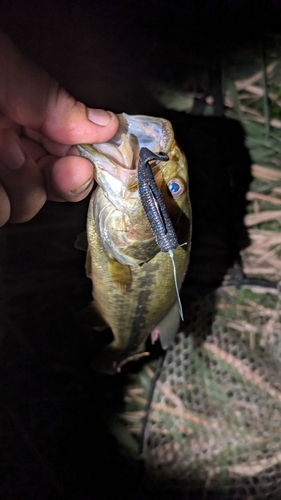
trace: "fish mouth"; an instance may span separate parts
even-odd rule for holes
[[[162,151],[167,153],[170,149],[174,136],[172,127],[169,121],[161,118],[150,117],[142,115],[132,116],[123,113],[118,115],[119,127],[115,136],[109,142],[98,144],[93,144],[92,146],[82,145],[83,151],[79,148],[80,152],[94,163],[94,177],[98,184],[105,187],[109,180],[109,176],[120,182],[123,187],[130,189],[137,185],[137,170],[140,148],[145,147],[156,153]]]

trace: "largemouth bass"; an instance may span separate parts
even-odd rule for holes
[[[154,152],[165,152],[169,157],[169,162],[154,162],[151,166],[154,177],[163,198],[180,246],[173,251],[177,274],[177,283],[180,288],[188,267],[191,238],[191,210],[188,186],[188,172],[186,159],[175,140],[171,123],[164,119],[142,116],[130,116],[123,114],[118,116],[120,127],[115,137],[107,143],[90,145],[83,144],[78,146],[80,154],[92,162],[94,169],[94,177],[98,185],[91,196],[87,219],[87,242],[86,273],[93,283],[93,308],[102,322],[111,329],[114,339],[107,345],[98,349],[94,355],[94,365],[100,371],[107,373],[115,373],[126,362],[145,354],[145,342],[151,333],[153,342],[159,337],[165,349],[178,330],[180,320],[171,258],[167,252],[162,252],[156,242],[141,203],[137,184],[137,168],[140,148],[145,147]]]

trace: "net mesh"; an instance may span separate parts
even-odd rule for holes
[[[190,304],[186,322],[186,328],[178,334],[175,345],[168,350],[161,373],[155,388],[146,426],[144,445],[144,457],[148,468],[158,480],[175,480],[188,491],[204,490],[203,498],[213,498],[214,491],[221,494],[219,498],[242,499],[280,498],[281,488],[281,390],[280,367],[281,360],[280,325],[280,296],[275,290],[265,294],[258,291],[223,287],[216,292],[193,295],[184,299]],[[128,413],[123,416],[129,424],[131,432],[139,438],[142,431],[142,425],[132,421],[132,410],[144,410],[147,394],[145,388],[149,387],[154,375],[154,366],[146,366],[141,374],[143,389],[132,387],[128,389]]]

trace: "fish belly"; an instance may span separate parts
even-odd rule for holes
[[[128,272],[125,268],[130,267],[131,283],[127,290],[122,289],[117,285],[110,272],[112,259],[104,247],[102,241],[97,232],[95,221],[93,217],[92,203],[90,203],[88,218],[88,225],[87,234],[88,238],[87,275],[91,278],[93,285],[94,308],[113,332],[114,339],[109,345],[101,349],[95,358],[99,357],[98,366],[106,365],[116,367],[126,359],[144,350],[145,341],[153,329],[165,316],[176,300],[176,295],[172,263],[168,253],[159,252],[149,261],[141,265],[131,266],[124,266],[124,273]],[[176,265],[179,287],[183,281],[188,265],[188,253],[182,246],[174,250],[174,257]]]

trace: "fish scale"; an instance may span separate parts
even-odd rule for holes
[[[157,324],[163,317],[163,311],[170,310],[176,299],[174,289],[174,283],[172,290],[170,277],[173,273],[171,261],[168,253],[160,252],[151,260],[141,266],[135,266],[131,268],[132,278],[131,288],[126,294],[117,287],[109,274],[105,272],[110,258],[105,250],[101,240],[97,233],[93,218],[88,215],[88,224],[91,229],[88,233],[89,252],[91,259],[91,275],[93,283],[93,307],[103,318],[106,324],[110,325],[115,337],[112,343],[94,353],[94,365],[100,371],[108,373],[115,373],[115,363],[120,364],[129,356],[145,351],[145,341],[153,326]],[[182,247],[175,250],[179,275],[184,275],[187,265],[186,260],[187,254]],[[165,274],[161,271],[165,268]],[[92,198],[91,204],[95,203]]]
[[[153,341],[159,337],[163,347],[168,345],[178,329],[179,317],[172,262],[169,253],[160,251],[150,227],[140,199],[137,178],[138,170],[133,161],[130,168],[113,161],[116,156],[113,148],[118,148],[118,159],[122,153],[128,158],[131,146],[133,152],[131,158],[138,158],[138,154],[143,144],[149,148],[150,144],[169,155],[169,160],[153,167],[153,177],[163,198],[169,218],[174,229],[177,241],[189,243],[184,247],[178,246],[173,252],[180,288],[188,267],[191,237],[191,211],[188,187],[188,177],[187,164],[185,157],[174,139],[172,127],[168,121],[161,118],[123,115],[119,116],[120,126],[116,139],[102,145],[80,145],[79,150],[81,155],[89,159],[94,164],[94,173],[97,187],[93,192],[90,200],[87,219],[87,236],[88,244],[86,264],[86,271],[93,284],[93,302],[91,306],[95,319],[92,320],[94,368],[105,373],[115,373],[126,362],[146,354],[145,348],[147,340],[151,333]],[[113,341],[106,345],[101,345],[95,341],[95,329],[102,330],[101,323],[112,331]],[[176,179],[183,187],[182,194],[177,198],[168,193],[168,184],[171,179]],[[132,130],[139,135],[130,139]]]

